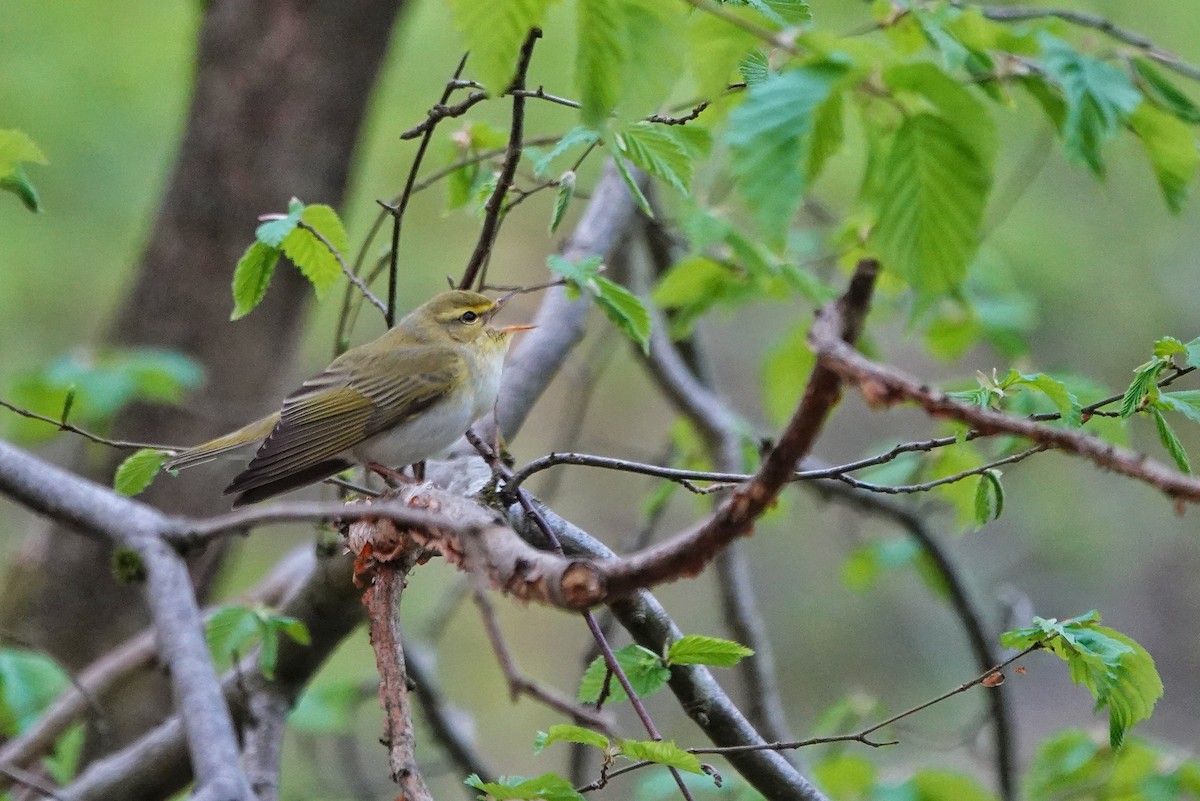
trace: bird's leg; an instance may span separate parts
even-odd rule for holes
[[[376,462],[368,462],[365,466],[367,470],[374,473],[382,478],[387,485],[393,489],[404,484],[408,484],[413,483],[413,479],[398,471]]]
[[[425,481],[425,470],[426,464],[425,460],[422,460],[413,464],[412,466],[413,476],[418,483]]]

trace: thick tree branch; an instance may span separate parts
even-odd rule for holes
[[[170,669],[173,690],[188,739],[190,757],[199,787],[219,788],[231,798],[252,798],[251,789],[239,765],[239,749],[230,714],[224,703],[204,635],[198,607],[187,568],[180,555],[158,536],[165,518],[159,512],[139,502],[117,496],[108,489],[49,464],[0,441],[0,491],[27,507],[92,535],[135,550],[146,567],[146,597],[154,624],[160,657]]]
[[[828,306],[818,318],[809,335],[810,345],[818,355],[818,365],[858,387],[869,404],[875,407],[885,407],[913,401],[934,418],[958,420],[970,426],[982,435],[1010,434],[1026,438],[1043,447],[1056,449],[1086,458],[1098,466],[1154,486],[1173,499],[1200,503],[1200,479],[1183,474],[1145,456],[1106,442],[1081,430],[1051,426],[1037,421],[971,405],[955,399],[894,368],[872,362],[839,339],[837,333],[842,324],[838,310]]]

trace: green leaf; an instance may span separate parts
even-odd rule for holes
[[[1139,644],[1120,632],[1100,625],[1100,616],[1094,610],[1085,615],[1065,621],[1035,617],[1030,627],[1001,634],[1001,642],[1005,647],[1023,649],[1038,642],[1067,662],[1072,681],[1087,688],[1095,698],[1097,710],[1108,707],[1110,719],[1110,746],[1119,748],[1129,727],[1149,717],[1156,702],[1162,695],[1163,687],[1151,657]]]
[[[501,2],[489,2],[485,0],[450,0],[450,6],[456,28],[462,32],[470,55],[469,67],[474,76],[486,87],[489,94],[495,96],[502,94],[511,84],[517,64],[520,49],[531,28],[542,26],[547,9],[553,4],[554,0],[505,0]]]
[[[309,281],[313,287],[318,298],[335,285],[342,274],[342,269],[336,255],[309,230],[298,227],[283,240],[282,250]],[[343,230],[342,235],[343,243],[345,235]]]
[[[1153,353],[1155,358],[1165,359],[1175,355],[1187,354],[1187,347],[1183,342],[1176,338],[1167,336],[1161,338],[1155,342]]]
[[[1186,390],[1182,391],[1161,393],[1157,403],[1164,409],[1180,413],[1196,423],[1200,423],[1200,390]]]
[[[1056,407],[1065,423],[1070,427],[1077,428],[1082,426],[1081,405],[1078,399],[1068,388],[1065,383],[1044,374],[1020,374],[1013,371],[1009,374],[1011,381],[1006,378],[1004,387],[1028,387],[1037,391],[1046,396]]]
[[[1102,177],[1105,171],[1099,148],[1120,130],[1121,125],[1141,102],[1142,97],[1125,72],[1105,62],[1078,52],[1068,43],[1042,31],[1037,35],[1043,51],[1041,65],[1046,75],[1056,83],[1065,101],[1065,112],[1059,126],[1068,156],[1071,160],[1084,163],[1096,175]]]
[[[844,801],[851,799],[864,799],[869,797],[869,792],[876,782],[876,767],[871,761],[861,756],[838,752],[833,752],[818,762],[812,767],[814,782],[832,798]]]
[[[320,233],[339,254],[344,254],[349,246],[348,237],[343,223],[336,211],[330,206],[323,204],[315,204],[304,207],[300,218],[303,222]]]
[[[169,456],[165,451],[149,448],[145,448],[137,451],[121,462],[114,475],[114,489],[122,495],[131,496],[139,494],[147,488],[158,474]]]
[[[303,211],[302,205],[286,215],[276,217],[260,224],[257,228],[255,234],[256,241],[264,245],[277,249],[281,247],[286,238],[296,230]]]
[[[570,283],[568,291],[583,292],[591,296],[599,307],[620,330],[636,342],[644,351],[648,351],[651,322],[648,311],[639,299],[625,288],[599,275],[601,260],[595,257],[573,263],[557,255],[548,257],[548,265],[551,271],[567,278]]]
[[[0,129],[0,176],[7,174],[12,168],[22,163],[48,164],[46,156],[30,137],[22,131],[15,129]]]
[[[991,164],[985,161],[974,144],[964,138],[963,131],[940,116],[922,113],[905,119],[881,168],[881,202],[878,219],[870,238],[880,252],[885,266],[904,277],[918,296],[932,297],[947,294],[960,286],[978,246],[983,213],[991,181]]]
[[[0,190],[7,191],[15,194],[29,211],[36,213],[42,210],[39,194],[22,167],[18,165],[11,168],[7,174],[0,176]]]
[[[783,26],[799,26],[812,20],[812,14],[808,3],[804,0],[740,0],[747,5],[757,10],[777,24]],[[740,1],[734,0],[733,4]]]
[[[40,200],[37,192],[22,167],[22,163],[31,163],[44,164],[48,163],[44,154],[28,135],[17,129],[0,129],[0,189],[14,193],[30,211],[37,212],[41,210]]]
[[[535,754],[541,753],[547,746],[557,742],[568,742],[595,746],[603,751],[609,749],[610,741],[606,736],[600,733],[580,726],[561,724],[557,724],[550,727],[547,731],[538,733],[535,742]]]
[[[232,289],[235,305],[229,319],[234,320],[242,318],[256,307],[262,300],[265,295],[281,254],[279,249],[256,240],[246,251],[238,262],[233,278]]]
[[[549,231],[553,236],[561,223],[567,208],[575,192],[576,176],[574,172],[568,170],[559,178]]]
[[[770,419],[779,424],[786,422],[791,416],[808,380],[816,361],[815,356],[807,344],[808,325],[807,321],[794,327],[768,349],[763,362],[762,373],[763,401]]]
[[[980,479],[977,485],[975,500],[975,520],[977,525],[982,526],[991,520],[999,518],[1003,512],[1004,498],[1004,491],[1000,481],[1001,471],[994,469],[990,469],[980,474]]]
[[[12,648],[0,648],[0,735],[11,738],[27,730],[66,687],[69,680],[65,671],[52,659],[45,655],[28,650]]]
[[[597,304],[615,326],[640,346],[644,353],[649,353],[649,338],[651,331],[651,320],[648,311],[639,298],[622,286],[602,277],[598,277],[594,280],[599,290],[595,298]]]
[[[638,120],[613,136],[618,150],[636,166],[667,183],[682,194],[688,194],[693,168],[691,155],[672,127]]]
[[[752,53],[757,53],[758,39],[752,33],[712,14],[698,13],[692,15],[688,31],[689,55],[689,66],[696,78],[696,89],[699,97],[712,98],[720,96],[731,82],[740,65]],[[738,14],[738,10],[727,4],[726,8],[732,13]]]
[[[628,119],[636,119],[653,110],[662,102],[681,71],[685,38],[680,35],[687,22],[687,7],[653,0],[581,0],[576,4],[577,32],[575,79],[582,105],[581,113],[584,125],[600,129],[615,110]],[[654,54],[653,69],[646,68],[645,54]]]
[[[592,145],[600,140],[600,132],[595,129],[583,126],[576,126],[563,135],[549,152],[534,161],[534,172],[539,177],[545,177],[553,160],[571,148],[580,145]]]
[[[872,542],[851,552],[843,564],[841,574],[842,583],[850,590],[861,593],[871,588],[884,571],[913,564],[920,556],[922,552],[920,547],[913,539],[905,538],[889,538]]]
[[[528,800],[540,799],[544,801],[584,801],[584,797],[577,792],[567,780],[553,773],[548,773],[533,779],[525,779],[521,777],[507,777],[497,782],[485,782],[478,776],[473,774],[466,779],[464,783],[486,794],[497,801]]]
[[[615,140],[611,138],[608,143],[608,149],[618,173],[626,185],[639,208],[647,217],[653,219],[654,213],[649,202],[629,168],[624,155],[620,150]]]
[[[960,132],[962,141],[972,148],[983,163],[989,165],[993,162],[997,148],[997,136],[994,121],[981,101],[958,81],[932,63],[923,62],[896,66],[884,71],[883,79],[895,96],[895,100],[914,113],[930,113],[940,117]]]
[[[1184,92],[1179,89],[1145,58],[1132,58],[1131,62],[1137,79],[1146,97],[1184,122],[1192,124],[1200,124],[1200,108]]]
[[[288,718],[288,724],[302,730],[317,733],[349,733],[355,729],[358,707],[364,698],[361,681],[344,679],[337,681],[319,681],[306,687]]]
[[[1128,418],[1140,408],[1145,397],[1153,391],[1157,391],[1156,384],[1159,375],[1169,362],[1158,357],[1147,362],[1135,369],[1135,376],[1123,396],[1119,415],[1123,418]]]
[[[809,177],[805,170],[811,163],[812,132],[819,108],[849,70],[844,64],[821,62],[768,77],[750,88],[745,101],[731,113],[727,140],[731,148],[731,168],[736,184],[755,216],[761,230],[773,241],[780,241],[802,199]]]
[[[1142,102],[1129,118],[1130,125],[1143,144],[1168,208],[1174,213],[1179,213],[1187,197],[1200,160],[1195,136],[1190,125],[1147,102]]]
[[[638,696],[646,696],[662,688],[670,677],[670,670],[664,663],[662,658],[642,646],[629,645],[615,651],[615,657]],[[581,679],[578,697],[581,702],[594,703],[599,700],[608,671],[602,656],[590,663]],[[608,700],[615,702],[626,700],[627,696],[617,678],[613,675],[609,680],[609,691]]]
[[[1188,475],[1192,472],[1187,454],[1182,443],[1158,407],[1151,407],[1150,412],[1155,422],[1156,428],[1160,441],[1174,460],[1180,471]]]
[[[681,749],[672,742],[668,741],[636,740],[622,740],[619,744],[622,755],[633,760],[648,761],[696,774],[702,774],[703,770],[697,756]]]
[[[215,611],[206,624],[206,636],[210,651],[218,665],[228,665],[233,656],[244,654],[256,642],[261,638],[262,629],[254,609],[242,606],[224,606]]]
[[[766,81],[771,73],[767,55],[760,49],[750,50],[738,65],[738,70],[748,87],[754,87]]]
[[[671,644],[668,649],[666,660],[668,665],[685,664],[696,664],[720,667],[730,667],[739,663],[743,658],[753,655],[754,650],[733,641],[700,635],[685,635]]]
[[[1200,338],[1192,340],[1185,344],[1185,360],[1188,366],[1193,367],[1200,368]]]

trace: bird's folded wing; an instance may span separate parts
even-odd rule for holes
[[[332,460],[377,434],[399,424],[430,407],[445,395],[445,386],[466,366],[452,352],[440,358],[419,358],[414,365],[412,352],[403,351],[399,354],[384,353],[372,357],[371,362],[357,365],[358,377],[351,388],[349,372],[333,367],[306,382],[284,401],[279,420],[244,472],[237,476],[225,492],[231,494],[262,487]],[[334,462],[326,475],[334,474],[342,465]]]

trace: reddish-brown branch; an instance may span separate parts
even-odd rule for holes
[[[377,564],[373,570],[373,581],[363,594],[363,603],[368,609],[371,642],[374,649],[380,678],[379,695],[384,714],[385,736],[391,778],[401,787],[401,797],[409,801],[433,800],[415,761],[411,706],[403,650],[401,643],[398,618],[400,597],[405,584],[405,576],[412,563],[407,560]]]
[[[663,543],[613,565],[605,571],[606,586],[610,597],[683,576],[696,574],[728,543],[751,532],[755,521],[775,500],[780,490],[790,479],[797,463],[809,453],[827,417],[839,399],[841,378],[832,370],[818,365],[811,376],[803,397],[787,427],[755,476],[745,487],[732,493],[708,519]],[[860,332],[868,309],[879,267],[874,260],[865,259],[859,263],[848,290],[837,302],[835,313],[839,322],[838,339],[851,349]]]
[[[809,335],[809,343],[818,357],[818,368],[836,373],[840,378],[858,387],[869,404],[877,408],[915,401],[933,418],[957,420],[970,426],[983,436],[1010,434],[1026,438],[1046,448],[1053,448],[1089,459],[1096,465],[1149,484],[1175,499],[1200,503],[1200,479],[1185,475],[1148,457],[1106,442],[1081,430],[1052,426],[1033,420],[979,407],[955,399],[894,368],[873,362],[845,343],[838,334],[843,324],[840,311],[828,306],[819,315]]]

